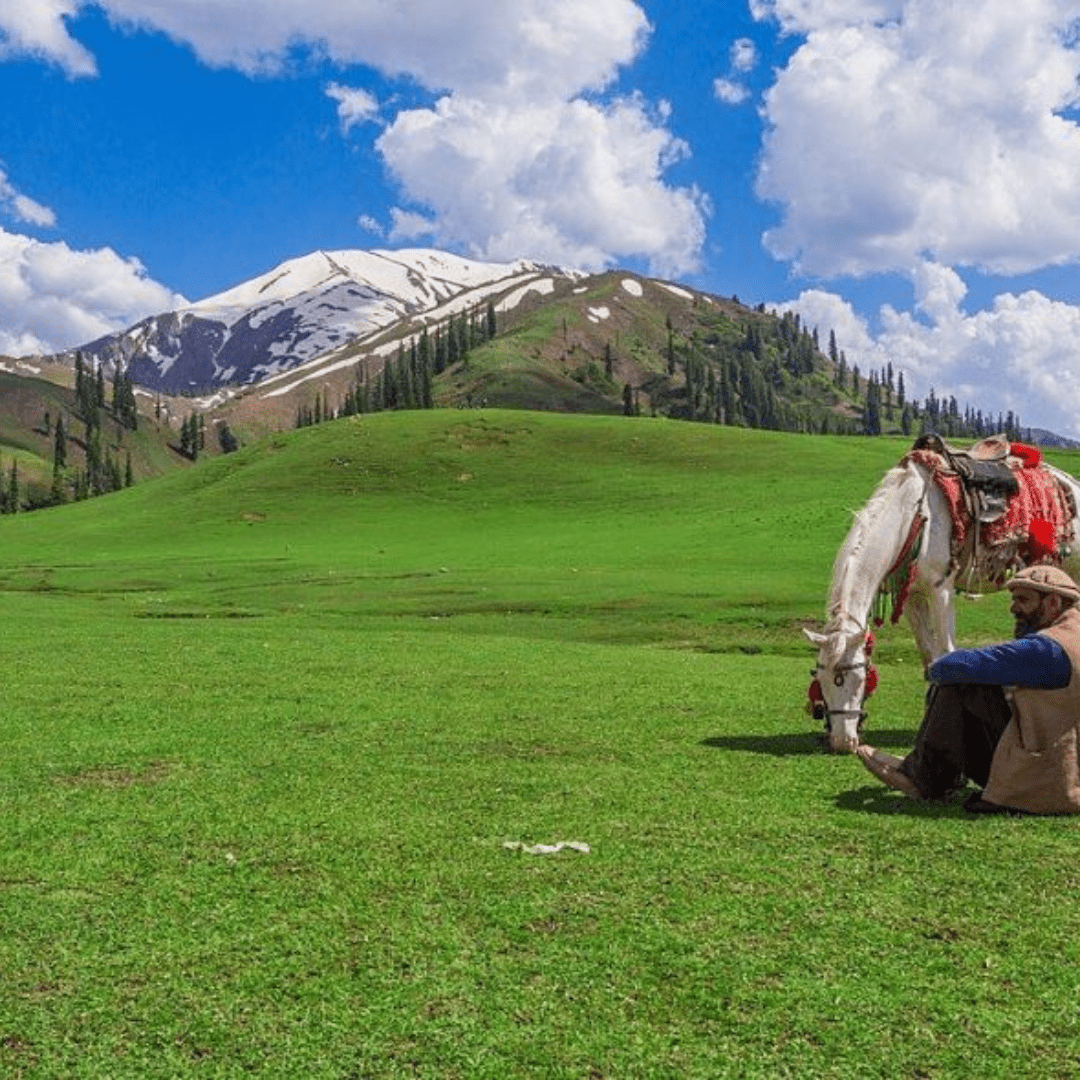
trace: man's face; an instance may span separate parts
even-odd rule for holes
[[[1020,587],[1012,590],[1012,598],[1010,609],[1015,621],[1015,636],[1019,637],[1029,633],[1036,632],[1051,625],[1061,613],[1061,600],[1056,594]]]

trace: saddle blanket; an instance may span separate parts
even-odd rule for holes
[[[1035,534],[1042,540],[1043,534],[1056,551],[1071,542],[1073,512],[1066,494],[1055,477],[1043,467],[1018,467],[1013,470],[1019,490],[1008,498],[1004,511],[996,520],[979,523],[973,516],[965,496],[962,478],[943,456],[929,450],[912,450],[903,460],[913,460],[929,471],[935,484],[946,498],[952,522],[952,553],[957,560],[977,527],[978,543],[984,554],[980,559],[980,569],[997,581],[1014,562],[1025,562],[1050,552],[1024,550]]]

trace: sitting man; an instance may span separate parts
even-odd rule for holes
[[[886,784],[912,798],[947,799],[969,780],[985,789],[969,797],[964,806],[972,812],[1080,813],[1080,765],[1078,761],[1078,728],[1080,716],[1080,589],[1069,575],[1056,567],[1042,565],[1025,568],[1009,580],[1016,637],[1013,641],[982,648],[957,650],[934,661],[927,674],[932,683],[925,714],[912,751],[902,759],[863,744],[857,752],[864,765]]]

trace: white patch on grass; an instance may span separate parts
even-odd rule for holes
[[[583,842],[576,841],[560,842],[553,844],[538,844],[530,846],[514,841],[505,841],[503,847],[509,850],[520,850],[532,855],[553,854],[565,849],[574,850],[586,854],[591,852],[589,845]]]

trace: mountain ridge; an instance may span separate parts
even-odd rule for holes
[[[456,313],[461,308],[513,290],[546,289],[545,280],[579,280],[582,272],[523,260],[506,263],[485,262],[431,249],[317,250],[283,262],[255,278],[178,309],[153,315],[125,330],[106,335],[52,358],[73,363],[77,351],[94,366],[124,370],[134,383],[153,391],[171,394],[212,393],[231,386],[251,386],[327,355],[366,342],[375,348],[381,336],[404,322]]]

